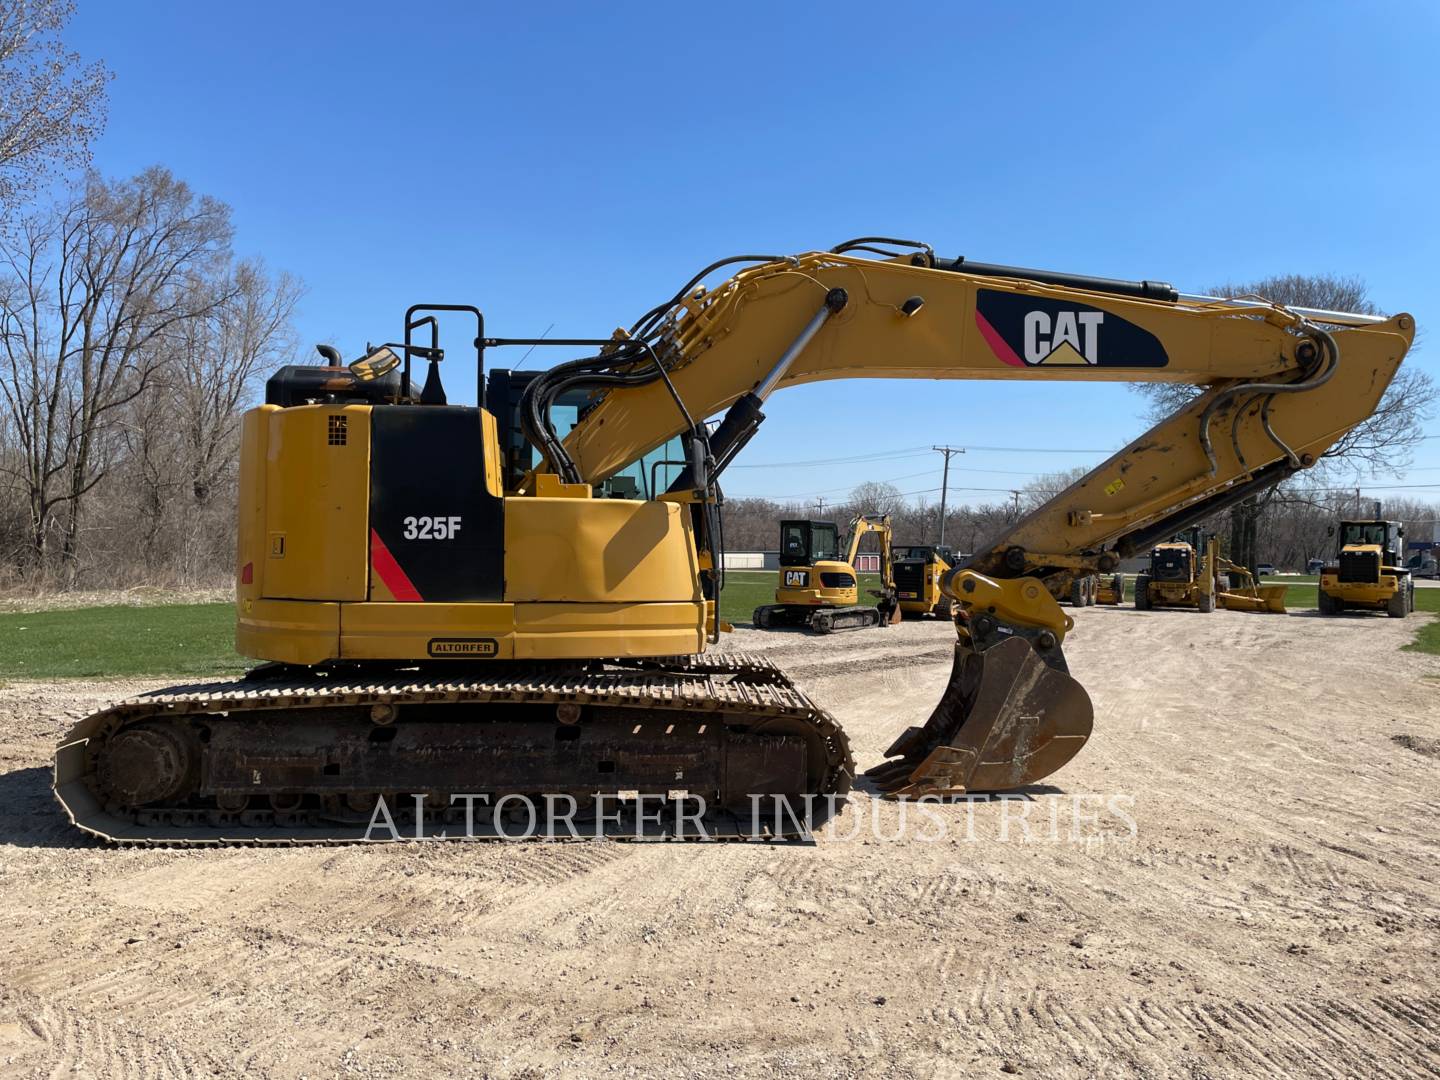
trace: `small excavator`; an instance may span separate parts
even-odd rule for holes
[[[1073,624],[1051,595],[1052,577],[1116,573],[1122,560],[1305,469],[1376,407],[1414,339],[1412,316],[1377,317],[1183,293],[1163,281],[1110,279],[941,257],[928,243],[864,236],[824,251],[734,256],[711,263],[608,338],[496,337],[474,305],[413,305],[398,340],[372,346],[346,366],[328,346],[322,365],[282,367],[243,422],[239,458],[236,649],[262,662],[241,679],[172,687],[124,700],[80,720],[57,750],[54,792],[81,831],[118,843],[175,845],[364,840],[381,806],[405,806],[418,833],[465,837],[477,801],[495,824],[539,798],[608,823],[617,797],[632,820],[617,829],[735,835],[755,799],[842,805],[857,771],[842,725],[765,657],[706,649],[722,632],[723,475],[760,426],[777,390],[843,378],[976,379],[1067,385],[1076,380],[1184,382],[1204,386],[1200,394],[1055,496],[995,532],[941,579],[957,632],[951,678],[928,721],[906,730],[868,772],[871,793],[884,798],[937,797],[1031,785],[1061,768],[1083,748],[1094,723],[1089,697],[1069,671],[1062,645]],[[441,377],[441,321],[470,323],[478,401],[450,405]],[[569,358],[541,372],[485,369],[487,356],[537,347],[569,349]],[[673,827],[655,824],[642,798],[677,809]],[[411,378],[414,361],[428,366],[419,392]]]
[[[805,626],[817,634],[895,624],[902,618],[891,563],[891,523],[888,515],[862,514],[852,518],[844,544],[845,554],[842,560],[837,527],[833,522],[806,520],[783,520],[780,525],[779,577],[774,604],[755,608],[752,619],[754,626],[764,629],[785,626]],[[857,559],[862,538],[873,533],[879,536],[882,588],[871,592],[879,599],[875,605],[864,605],[859,602]]]

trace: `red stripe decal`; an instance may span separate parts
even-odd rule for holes
[[[419,602],[423,599],[399,564],[388,549],[376,530],[371,528],[371,560],[373,569],[398,602]]]
[[[982,335],[998,359],[1011,366],[1024,367],[1028,366],[1010,347],[977,308],[975,315],[975,321]]]

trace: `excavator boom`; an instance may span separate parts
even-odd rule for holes
[[[550,439],[549,464],[572,481],[593,482],[687,428],[695,433],[692,465],[671,490],[709,486],[762,422],[765,400],[776,389],[835,378],[1169,381],[1205,387],[1196,397],[1063,491],[993,536],[946,576],[943,587],[954,603],[959,639],[950,686],[928,723],[899,738],[871,779],[891,795],[957,794],[983,786],[1013,786],[1037,781],[1070,759],[1088,737],[1093,719],[1088,698],[1067,671],[1060,645],[1073,622],[1061,613],[1044,581],[1053,575],[1112,574],[1122,559],[1315,463],[1343,434],[1374,411],[1414,338],[1414,319],[1294,310],[1258,299],[1184,297],[1163,282],[1127,282],[938,259],[926,244],[876,260],[853,253],[906,242],[863,238],[832,250],[757,262],[710,289],[693,282],[618,339],[612,358],[634,357],[625,386],[596,386],[597,402],[562,442]],[[712,438],[703,438],[693,420],[728,410]]]

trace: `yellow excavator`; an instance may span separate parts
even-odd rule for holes
[[[782,520],[776,603],[755,608],[751,621],[758,628],[804,625],[817,634],[895,624],[902,617],[891,566],[891,523],[888,515],[862,514],[853,518],[842,546],[835,523],[809,520]],[[879,537],[882,584],[875,606],[860,604],[856,563],[862,539],[873,533]]]
[[[479,800],[499,825],[539,797],[609,822],[612,793],[644,821],[642,799],[658,799],[721,829],[757,799],[824,800],[849,790],[856,769],[841,725],[763,657],[702,650],[718,640],[724,521],[719,479],[756,431],[775,391],[840,378],[1163,381],[1203,384],[1205,391],[1066,489],[997,532],[943,579],[958,629],[952,677],[928,722],[905,731],[868,775],[871,792],[890,798],[1018,788],[1054,773],[1082,748],[1093,726],[1089,697],[1068,671],[1062,645],[1071,625],[1046,586],[1054,574],[1114,574],[1121,560],[1308,467],[1346,431],[1372,413],[1412,342],[1414,321],[1182,294],[1163,282],[1106,279],[939,257],[927,243],[869,237],[798,255],[741,255],[710,264],[624,330],[602,339],[495,338],[474,306],[418,305],[406,311],[401,340],[372,347],[353,363],[282,368],[242,424],[238,531],[236,648],[263,663],[239,680],[174,687],[122,701],[79,722],[56,752],[55,794],[77,827],[111,841],[167,844],[328,842],[368,837],[379,807],[407,805],[416,830],[454,835]],[[441,321],[472,320],[479,402],[450,405],[441,378]],[[540,345],[583,353],[541,372],[483,371],[486,356]],[[414,361],[428,365],[422,389],[414,390]]]

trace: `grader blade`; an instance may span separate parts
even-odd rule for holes
[[[865,773],[888,799],[962,795],[973,792],[1004,790],[1031,784],[1058,770],[1080,750],[1092,732],[1093,708],[1085,690],[1061,668],[1048,665],[1026,639],[1014,636],[977,653],[966,641],[957,643],[951,678],[938,705],[924,726],[909,728],[886,752],[887,762]]]
[[[1217,594],[1217,599],[1222,609],[1287,614],[1286,599],[1288,586],[1282,585],[1260,585],[1234,592],[1222,592]]]

